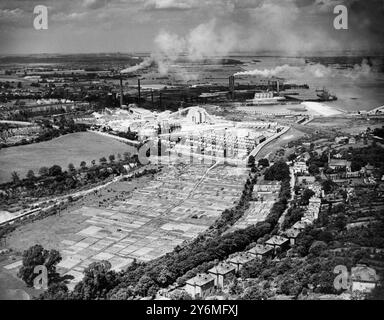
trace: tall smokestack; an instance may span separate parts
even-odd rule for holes
[[[279,81],[278,79],[276,83],[277,89],[277,93],[278,95],[280,90],[279,85]]]
[[[123,104],[123,83],[121,75],[120,77],[120,108],[122,108]]]
[[[140,106],[141,103],[141,83],[139,78],[138,80],[138,102]]]
[[[229,87],[230,95],[232,100],[234,99],[235,83],[235,78],[233,75],[229,77]]]

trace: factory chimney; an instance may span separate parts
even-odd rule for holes
[[[233,75],[229,77],[229,86],[230,96],[232,100],[234,99],[235,83],[235,78]]]
[[[138,80],[138,103],[140,106],[141,102],[141,83],[139,78]]]
[[[279,80],[276,81],[277,90],[277,94],[279,94],[280,90],[279,85]]]
[[[123,83],[121,75],[120,78],[120,108],[123,108]]]

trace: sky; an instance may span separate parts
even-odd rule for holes
[[[328,51],[354,51],[358,50],[384,52],[384,0],[205,0],[16,0],[0,0],[0,54],[63,53],[133,52],[160,52],[169,56],[176,55],[185,52],[192,57],[198,58],[213,55],[223,55],[233,52],[244,52],[257,53],[269,51],[295,55]],[[38,5],[48,6],[48,30],[34,30],[33,25],[33,8]],[[333,21],[336,16],[333,11],[337,4],[344,4],[348,10],[348,30],[334,30]]]

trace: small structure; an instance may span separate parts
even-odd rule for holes
[[[214,279],[214,284],[216,287],[223,288],[226,281],[230,276],[235,274],[236,269],[233,265],[226,263],[221,263],[207,271]]]
[[[205,274],[199,274],[194,277],[186,281],[186,285],[185,290],[192,298],[203,298],[209,295],[213,292],[214,288],[214,279],[211,275]]]
[[[244,265],[249,262],[255,259],[254,255],[251,254],[246,252],[247,253],[242,252],[242,253],[236,255],[231,258],[228,259],[228,263],[229,263],[235,267],[236,272],[239,272]]]
[[[270,257],[272,257],[274,253],[274,248],[271,246],[267,245],[257,244],[257,245],[249,250],[247,252],[253,255],[257,258],[260,259]]]
[[[272,246],[275,250],[278,248],[280,248],[282,250],[288,249],[289,245],[289,239],[285,237],[276,235],[275,235],[264,243],[267,245],[268,245]]]
[[[290,229],[289,229],[285,232],[285,236],[289,239],[291,247],[292,246],[294,246],[296,242],[296,240],[299,235],[301,231],[297,229],[293,228]]]
[[[295,162],[293,168],[294,174],[308,174],[308,166],[307,166],[305,161],[297,161],[299,162]]]
[[[357,265],[357,266],[351,269],[352,292],[357,292],[357,291],[365,293],[368,293],[372,291],[376,286],[378,281],[378,277],[375,270],[365,265]]]

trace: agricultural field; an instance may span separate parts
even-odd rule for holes
[[[39,168],[44,166],[49,167],[56,164],[60,166],[65,170],[69,163],[73,163],[78,168],[82,160],[88,164],[93,160],[99,161],[100,157],[107,157],[112,154],[117,155],[118,153],[122,154],[127,151],[132,152],[132,148],[118,141],[94,133],[86,132],[82,132],[65,135],[49,141],[29,145],[6,148],[0,150],[0,184],[10,180],[12,172],[16,171],[22,179],[29,170],[33,170],[37,175]]]
[[[86,197],[73,207],[54,216],[29,224],[18,229],[7,238],[6,246],[20,252],[37,242],[47,248],[59,249],[63,259],[58,266],[58,271],[62,274],[74,277],[72,285],[81,279],[84,268],[96,261],[107,260],[111,263],[113,269],[120,270],[136,259],[140,261],[151,261],[173,250],[176,246],[191,241],[213,224],[226,208],[231,208],[240,198],[247,175],[247,169],[222,166],[218,166],[210,170],[208,165],[193,165],[180,164],[164,167],[162,172],[153,176],[118,182],[99,192]]]

